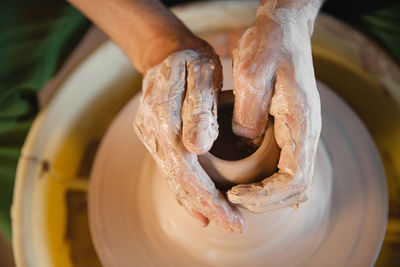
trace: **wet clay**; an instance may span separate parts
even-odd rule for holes
[[[219,136],[209,152],[204,155],[199,155],[198,158],[200,164],[219,189],[225,191],[235,185],[261,181],[275,172],[279,160],[280,150],[276,142],[274,131],[274,119],[270,118],[263,136],[254,140],[245,139],[234,134],[231,127],[234,98],[232,91],[227,90],[220,93],[218,100],[218,120],[220,127]]]

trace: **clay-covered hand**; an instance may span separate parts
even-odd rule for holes
[[[315,170],[316,152],[321,129],[321,121],[320,100],[315,81],[312,59],[310,38],[315,17],[319,6],[319,1],[297,1],[298,6],[292,7],[280,7],[278,1],[266,1],[258,10],[257,19],[243,34],[234,53],[233,73],[235,98],[234,115],[232,126],[235,133],[248,138],[256,138],[264,133],[269,113],[274,117],[274,128],[276,140],[281,152],[277,172],[259,183],[241,184],[234,187],[227,193],[230,201],[254,212],[261,212],[291,206],[295,206],[309,198]],[[299,6],[303,2],[308,2],[305,6]]]
[[[185,50],[172,53],[160,64],[148,70],[143,81],[143,92],[138,112],[134,124],[137,134],[158,164],[177,200],[191,215],[199,220],[202,225],[206,226],[210,220],[220,225],[226,230],[232,232],[242,232],[245,227],[245,221],[240,212],[229,204],[200,165],[196,154],[204,154],[210,149],[218,134],[217,113],[217,102],[218,94],[221,88],[222,71],[219,59],[212,48],[207,45],[203,48],[192,50]]]

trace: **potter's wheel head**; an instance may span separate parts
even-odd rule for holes
[[[89,220],[94,243],[101,260],[107,266],[167,266],[219,265],[240,266],[247,263],[253,266],[269,264],[293,266],[303,264],[309,266],[332,265],[339,266],[345,263],[355,263],[368,265],[374,262],[382,242],[387,218],[387,195],[384,171],[376,148],[364,125],[346,103],[320,82],[318,88],[321,96],[323,124],[321,139],[318,150],[317,169],[312,197],[297,210],[289,208],[257,215],[242,210],[248,222],[248,230],[242,235],[224,233],[219,226],[212,224],[205,229],[200,226],[178,205],[151,157],[135,135],[132,124],[139,102],[139,95],[132,99],[118,115],[108,130],[98,151],[93,168],[89,193]]]

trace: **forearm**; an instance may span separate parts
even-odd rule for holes
[[[195,37],[178,18],[177,18],[162,4],[157,0],[67,0],[87,16],[115,41],[128,56],[138,70],[144,73],[147,69],[160,63],[170,54],[178,50],[199,48],[203,45],[202,41]]]

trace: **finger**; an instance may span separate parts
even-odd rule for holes
[[[294,206],[307,199],[310,192],[310,188],[314,174],[315,164],[316,144],[318,140],[320,128],[317,121],[313,126],[312,114],[305,95],[294,80],[294,76],[291,71],[282,69],[277,71],[277,79],[275,87],[275,93],[272,99],[271,108],[271,114],[275,119],[274,131],[277,143],[281,150],[280,158],[278,165],[279,171],[270,177],[261,182],[247,185],[239,185],[234,187],[227,193],[229,200],[233,203],[238,204],[254,212],[261,212],[289,206]]]
[[[203,215],[199,212],[193,209],[190,205],[186,200],[182,198],[177,196],[176,198],[179,204],[194,218],[198,221],[200,225],[204,227],[208,225],[209,223],[209,222],[208,218]]]
[[[178,54],[172,54],[160,65],[148,70],[143,80],[142,87],[142,95],[140,101],[140,106],[135,118],[134,125],[136,133],[140,139],[154,158],[162,159],[165,156],[160,154],[158,147],[160,138],[168,138],[172,139],[180,134],[181,124],[181,109],[185,88],[186,67],[184,58],[180,58]]]
[[[230,206],[229,204],[220,192],[216,189],[214,184],[200,165],[197,160],[197,156],[192,154],[180,154],[181,156],[170,154],[170,159],[173,158],[175,163],[181,161],[184,163],[175,164],[175,173],[169,176],[168,183],[170,187],[180,199],[184,199],[189,203],[190,207],[201,214],[205,217],[223,227],[226,231],[239,233],[245,230],[246,225],[243,215],[235,208]]]
[[[269,49],[262,46],[258,31],[254,26],[247,30],[239,41],[238,46],[235,50],[233,56],[233,79],[235,100],[232,124],[233,131],[238,135],[250,138],[258,137],[264,133],[268,119],[268,110],[270,102],[274,80],[275,66],[275,59],[273,59],[271,53],[268,53]]]
[[[183,124],[182,129],[182,141],[187,150],[195,154],[205,154],[211,147],[218,134],[217,111],[217,98],[221,87],[222,75],[221,66],[219,60],[216,55],[214,57],[206,56],[198,58],[192,61],[187,61],[187,87],[186,96],[183,104],[182,115]]]

